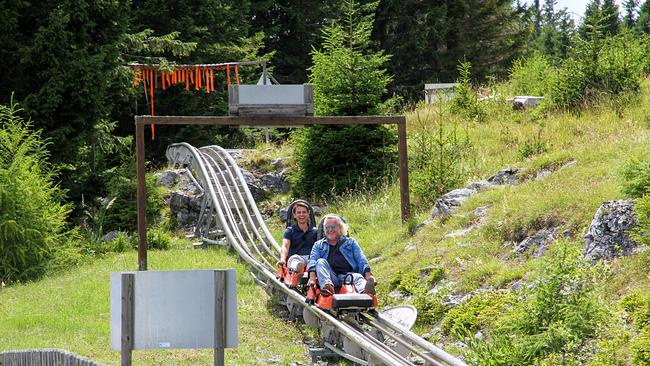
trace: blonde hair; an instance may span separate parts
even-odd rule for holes
[[[348,235],[349,226],[348,225],[339,215],[333,214],[327,214],[323,219],[323,224],[324,226],[328,219],[329,220],[336,220],[337,223],[340,228],[340,231],[342,235]]]

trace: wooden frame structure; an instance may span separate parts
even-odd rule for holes
[[[317,116],[292,117],[270,116],[239,117],[205,116],[135,116],[136,140],[137,190],[137,200],[138,258],[138,266],[140,271],[147,270],[146,214],[145,160],[144,131],[144,126],[153,124],[182,125],[194,124],[199,125],[221,125],[255,127],[298,127],[310,125],[371,124],[397,124],[398,132],[398,162],[400,185],[401,209],[401,217],[404,222],[408,220],[410,213],[407,146],[406,137],[406,118],[402,116]]]

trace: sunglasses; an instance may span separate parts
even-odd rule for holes
[[[328,230],[335,230],[339,227],[335,225],[330,225],[332,226],[325,226],[325,229]]]

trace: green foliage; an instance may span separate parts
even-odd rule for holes
[[[460,332],[467,331],[473,333],[492,324],[494,320],[499,318],[502,313],[513,306],[513,296],[503,291],[492,291],[485,293],[473,296],[467,301],[451,309],[445,316],[441,324],[442,331],[448,334],[456,334]]]
[[[426,285],[430,287],[434,286],[437,283],[444,279],[446,275],[445,274],[444,268],[437,266],[433,268],[432,268],[424,281]]]
[[[125,232],[118,232],[116,237],[112,240],[101,245],[101,252],[111,252],[120,253],[129,251],[133,250],[134,246],[137,246],[137,241],[135,244],[133,239]]]
[[[389,281],[389,290],[395,290],[406,295],[413,296],[413,306],[418,310],[418,322],[421,324],[432,324],[441,319],[450,307],[443,304],[444,298],[448,292],[445,288],[441,289],[434,294],[429,293],[430,288],[444,277],[444,270],[440,267],[435,267],[427,274],[419,274],[414,271],[403,272],[401,270],[394,274]]]
[[[588,33],[588,39],[577,38],[577,45],[572,51],[571,56],[559,70],[551,85],[550,99],[555,106],[565,109],[576,110],[595,103],[607,96],[616,96],[637,91],[640,84],[640,77],[647,64],[646,58],[647,50],[643,39],[633,37],[627,33],[604,38],[596,29]]]
[[[650,243],[650,155],[646,154],[646,156],[640,158],[632,158],[626,163],[621,172],[622,181],[621,184],[621,191],[625,194],[636,199],[634,209],[638,225],[634,234],[637,240],[646,244]]]
[[[480,104],[476,92],[472,89],[471,80],[471,63],[464,61],[458,65],[459,78],[457,81],[458,84],[455,89],[455,94],[451,102],[451,111],[470,119],[476,119],[480,121],[484,118],[486,113],[484,109]]]
[[[103,233],[113,230],[134,232],[137,227],[137,215],[136,198],[137,188],[135,160],[133,155],[129,157],[125,157],[125,162],[115,173],[108,183],[110,204],[100,209],[100,214],[97,218],[95,225],[96,229]],[[164,206],[164,202],[161,188],[155,186],[155,177],[151,174],[147,174],[145,178],[147,197],[146,196],[147,219],[147,224],[150,226],[154,225],[160,218],[161,212]]]
[[[337,194],[351,190],[376,187],[380,182],[384,182],[387,175],[391,174],[396,157],[395,147],[396,139],[395,134],[384,126],[347,125],[343,126],[314,126],[297,131],[294,135],[295,157],[299,167],[293,186],[296,196],[322,196],[333,192]]]
[[[414,203],[417,207],[429,207],[441,195],[464,184],[469,172],[468,166],[475,155],[472,144],[466,131],[460,131],[457,122],[453,118],[448,122],[448,118],[440,112],[434,114],[435,118],[429,114],[424,116],[420,113],[414,115],[409,121],[414,128],[410,135],[409,168],[411,190],[415,196]]]
[[[572,44],[572,38],[576,31],[574,22],[571,15],[566,9],[555,10],[555,2],[545,0],[542,6],[539,1],[534,1],[532,5],[529,9],[532,32],[530,34],[525,54],[542,54],[555,64],[560,64],[563,60],[567,58],[568,51]]]
[[[428,294],[425,288],[420,287],[414,295],[413,302],[413,306],[418,310],[418,317],[417,322],[421,324],[434,324],[441,319],[449,309],[449,305],[444,304],[443,301],[448,292],[443,289],[433,294]]]
[[[341,23],[334,22],[324,29],[323,51],[312,50],[313,65],[310,69],[310,80],[314,85],[315,111],[321,115],[370,115],[378,113],[382,96],[391,78],[381,66],[389,59],[381,52],[369,53],[370,33],[372,26],[372,13],[364,15],[373,9],[372,5],[358,8],[354,0],[349,0],[344,3],[347,15]],[[396,159],[395,146],[396,137],[394,131],[382,126],[345,125],[341,126],[314,126],[295,133],[296,157],[299,167],[294,186],[298,195],[321,196],[331,191],[340,192],[365,187],[372,188],[392,173],[392,165]]]
[[[638,366],[650,366],[650,334],[647,333],[635,338],[630,346],[632,351],[632,357],[633,365]]]
[[[650,332],[650,294],[641,294],[637,292],[626,295],[621,301],[621,305],[625,311],[631,323],[640,331],[646,331]]]
[[[347,12],[346,16],[341,23],[334,22],[325,28],[323,32],[323,51],[314,49],[311,53],[313,61],[310,71],[309,81],[314,84],[314,98],[315,114],[320,115],[345,115],[349,116],[378,114],[382,96],[386,93],[388,84],[392,79],[384,67],[389,58],[383,51],[375,52],[370,52],[370,33],[373,22],[372,14],[364,15],[362,11],[368,12],[371,8],[358,8],[354,0],[345,0],[344,5]]]
[[[549,144],[547,140],[542,136],[542,128],[540,128],[537,134],[531,138],[525,141],[518,146],[518,154],[519,158],[523,160],[531,157],[537,155],[547,152],[549,149]]]
[[[416,272],[409,272],[405,273],[399,270],[389,281],[389,290],[396,290],[404,294],[411,295],[417,292],[417,291],[420,286],[420,279]]]
[[[165,250],[169,249],[172,239],[170,233],[163,228],[158,227],[154,227],[147,230],[147,242],[148,248],[160,250]]]
[[[638,226],[635,234],[637,239],[641,242],[647,245],[650,244],[650,193],[646,193],[645,195],[637,199],[635,203],[634,208],[636,215]]]
[[[63,193],[54,183],[51,168],[47,162],[49,155],[46,150],[46,145],[42,140],[40,131],[33,131],[30,123],[23,120],[18,114],[20,111],[13,102],[9,107],[0,105],[0,281],[9,282],[31,280],[43,275],[48,267],[48,263],[53,257],[56,249],[66,243],[66,232],[65,221],[70,209],[69,206],[60,204]]]
[[[517,59],[510,70],[510,82],[515,95],[526,95],[543,96],[547,94],[550,79],[554,69],[545,56],[539,54],[535,54],[524,59]]]
[[[632,340],[630,347],[632,355],[632,360],[634,365],[642,366],[646,366],[650,365],[650,294],[646,292],[645,294],[638,292],[632,292],[621,299],[620,304],[627,316],[628,322],[633,324],[637,334]]]
[[[458,61],[465,58],[475,66],[475,73],[478,79],[482,80],[491,75],[503,76],[512,61],[518,57],[525,42],[527,29],[523,23],[523,10],[507,0],[489,1],[470,1],[466,0],[450,1],[384,0],[379,3],[373,35],[383,49],[388,50],[394,55],[389,65],[391,73],[395,75],[394,91],[412,101],[422,98],[422,87],[425,82],[450,82],[456,79],[458,75],[456,68]]]
[[[474,339],[466,327],[459,327],[455,332],[463,338],[470,349],[469,358],[478,364],[500,365],[515,364],[531,364],[553,358],[552,354],[577,355],[582,343],[595,335],[598,322],[605,313],[593,291],[592,276],[589,272],[589,268],[581,259],[577,250],[569,249],[566,244],[551,249],[540,265],[541,275],[532,288],[524,290],[516,300],[512,309],[503,321],[505,325],[496,330],[490,341]]]
[[[154,31],[150,29],[145,29],[140,32],[133,34],[127,34],[122,45],[124,52],[133,58],[133,55],[144,55],[141,60],[146,60],[146,63],[155,64],[159,64],[163,70],[170,62],[164,57],[157,57],[153,58],[150,56],[161,54],[170,54],[175,57],[180,57],[187,56],[196,49],[197,42],[183,42],[178,39],[180,32],[176,31],[160,36],[153,36]]]
[[[311,63],[310,51],[313,47],[320,48],[320,37],[324,19],[335,18],[340,11],[340,0],[324,0],[316,2],[307,2],[288,0],[259,0],[251,2],[251,27],[256,32],[263,32],[265,50],[271,50],[275,52],[271,63],[275,66],[274,73],[275,78],[282,84],[301,84],[306,82],[308,77],[307,70]]]
[[[128,3],[123,1],[92,2],[88,1],[55,0],[37,4],[25,1],[12,2],[11,9],[6,15],[16,17],[7,22],[13,25],[2,30],[3,37],[12,38],[11,42],[2,42],[1,47],[5,52],[0,71],[5,76],[0,84],[0,102],[6,103],[13,90],[24,107],[26,115],[51,143],[48,147],[51,161],[58,172],[58,178],[62,188],[67,191],[67,200],[79,203],[83,194],[95,194],[104,186],[91,172],[98,161],[85,152],[91,150],[96,126],[103,120],[113,120],[110,115],[128,101],[129,94],[128,72],[122,66],[119,56],[119,45],[126,30],[128,15]]]
[[[625,165],[621,173],[622,178],[621,189],[623,193],[631,197],[639,198],[648,193],[650,189],[650,153],[648,153],[646,157],[640,159],[634,158],[630,159]]]

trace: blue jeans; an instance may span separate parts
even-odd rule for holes
[[[336,275],[332,270],[327,260],[323,258],[317,260],[315,268],[321,290],[326,284],[331,284],[337,289],[343,282],[348,274],[342,274]],[[363,275],[356,273],[351,273],[353,277],[353,282],[356,290],[360,293],[365,289],[366,282],[367,282]]]

